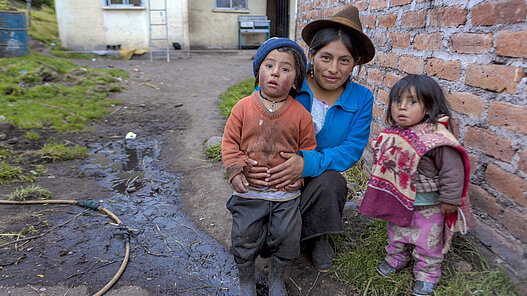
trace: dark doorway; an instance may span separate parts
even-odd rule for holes
[[[267,0],[267,17],[271,20],[270,35],[272,37],[289,37],[289,0]]]

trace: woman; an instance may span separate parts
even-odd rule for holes
[[[317,20],[308,24],[302,31],[302,38],[309,46],[309,58],[308,71],[302,87],[295,98],[312,114],[316,132],[317,148],[313,151],[300,151],[298,155],[291,153],[280,153],[287,161],[272,168],[261,167],[253,160],[249,160],[251,165],[245,172],[246,179],[253,187],[272,186],[278,188],[285,187],[290,190],[298,189],[291,183],[301,177],[305,178],[300,203],[302,218],[302,242],[308,243],[311,247],[313,265],[321,272],[328,272],[333,264],[334,252],[328,241],[328,234],[343,232],[342,214],[347,195],[346,181],[339,172],[347,170],[359,160],[367,143],[372,115],[373,93],[367,88],[351,80],[351,75],[354,67],[367,63],[374,57],[375,51],[371,40],[363,33],[358,11],[356,7],[350,5],[327,20]]]

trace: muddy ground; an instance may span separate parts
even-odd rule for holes
[[[232,192],[220,162],[205,159],[204,142],[213,136],[221,136],[225,119],[218,113],[219,95],[230,86],[252,76],[252,50],[245,51],[192,53],[190,58],[173,59],[170,63],[160,60],[133,59],[129,61],[104,59],[75,61],[80,65],[88,67],[108,67],[124,69],[132,74],[124,83],[126,90],[109,97],[121,102],[101,121],[90,124],[91,132],[71,135],[59,134],[44,130],[37,131],[42,137],[39,144],[21,139],[23,131],[4,126],[9,132],[7,140],[1,143],[19,150],[34,149],[49,136],[86,146],[90,152],[89,159],[47,164],[48,173],[37,178],[35,183],[52,191],[52,199],[69,200],[94,200],[118,216],[125,227],[116,227],[108,217],[96,211],[69,205],[0,206],[0,233],[22,233],[26,236],[46,234],[39,238],[0,248],[0,295],[92,295],[101,289],[116,273],[123,259],[125,241],[129,239],[131,248],[130,259],[124,273],[106,295],[238,295],[237,273],[229,253],[231,218],[224,205]],[[290,295],[357,295],[326,274],[317,273],[304,252],[288,270],[286,283]],[[258,259],[259,294],[266,295],[267,260]],[[0,186],[0,199],[23,184]],[[355,214],[348,209],[346,213],[348,226],[353,227]],[[129,131],[138,136],[131,141],[124,138]],[[18,138],[16,143],[6,144],[9,138]],[[12,238],[0,237],[0,243]]]

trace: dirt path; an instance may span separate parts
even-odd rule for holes
[[[187,59],[177,59],[167,63],[162,61],[132,60],[127,62],[115,60],[77,61],[78,64],[90,67],[108,67],[124,69],[132,74],[126,82],[127,91],[110,96],[123,103],[102,121],[93,125],[94,133],[81,135],[73,141],[89,146],[122,137],[131,131],[137,134],[138,138],[159,141],[159,156],[152,165],[158,170],[178,174],[183,211],[189,216],[197,227],[222,244],[224,249],[217,253],[219,258],[228,252],[227,247],[230,243],[230,229],[231,217],[225,207],[225,202],[233,191],[225,178],[221,163],[204,159],[204,141],[214,136],[221,136],[224,119],[218,112],[218,95],[226,90],[229,86],[251,77],[252,50],[239,53],[198,53]],[[100,185],[101,178],[82,169],[84,162],[69,162],[50,166],[48,177],[39,179],[39,185],[47,188],[62,199],[76,199],[88,197],[97,200],[111,200],[116,193]],[[318,274],[303,254],[289,269],[287,285],[290,295],[356,295],[334,281],[326,274]],[[136,269],[130,268],[106,295],[163,295],[170,291],[176,295],[208,295],[211,291],[195,293],[178,289],[169,289],[159,286],[168,284],[169,279],[164,282],[152,283],[150,277],[131,273]],[[73,287],[66,287],[56,282],[35,278],[30,287],[24,284],[27,279],[14,280],[0,277],[0,295],[26,295],[44,287],[47,295],[85,295],[95,291],[86,288],[92,283],[78,283]],[[152,266],[152,274],[174,273],[173,278],[182,278],[172,266]],[[267,264],[266,260],[258,260],[258,266],[261,273],[259,288],[264,293]],[[213,293],[221,295],[235,295],[234,290],[220,290]],[[12,191],[15,186],[0,187],[0,195]],[[102,276],[92,280],[99,285],[109,279]],[[131,258],[137,262],[141,262],[140,258]],[[113,203],[112,208],[119,207]],[[17,211],[11,208],[10,213]]]

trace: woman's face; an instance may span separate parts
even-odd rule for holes
[[[314,67],[314,78],[321,88],[331,91],[337,89],[345,83],[354,67],[355,66],[353,57],[344,44],[339,39],[328,44],[317,51],[315,55],[311,57],[311,62]]]

